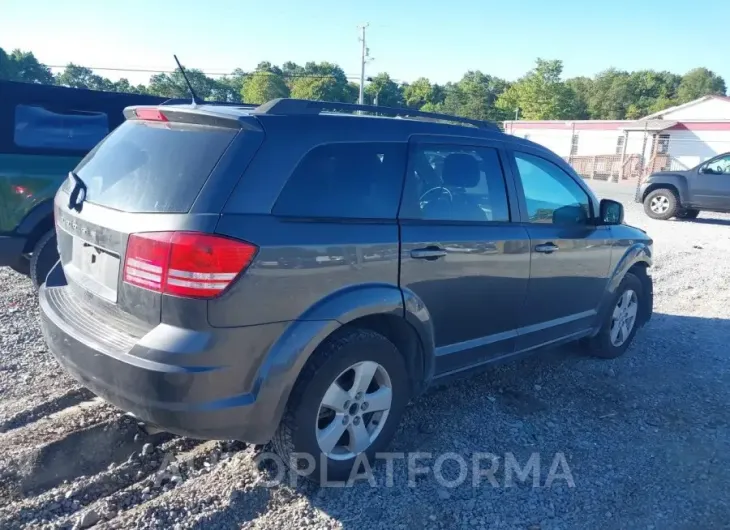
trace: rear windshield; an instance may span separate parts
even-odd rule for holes
[[[189,210],[211,172],[236,133],[233,129],[183,124],[157,123],[131,120],[125,122],[89,153],[76,168],[76,172],[87,186],[86,200],[95,204],[123,211],[141,213],[152,212],[183,213]]]

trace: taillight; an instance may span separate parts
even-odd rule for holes
[[[236,277],[249,266],[257,251],[257,247],[252,244],[219,236],[190,232],[152,232],[131,234],[128,241],[124,267],[124,282],[157,292],[184,297],[201,298],[210,298],[216,296],[226,289]]]
[[[167,122],[168,118],[159,110],[154,108],[139,108],[134,111],[137,117],[142,120]]]

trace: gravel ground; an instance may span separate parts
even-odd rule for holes
[[[725,491],[730,482],[728,404],[730,400],[730,359],[726,345],[730,334],[730,217],[703,213],[696,222],[652,221],[631,201],[632,188],[596,184],[597,193],[626,201],[627,221],[648,230],[655,240],[655,314],[624,357],[610,361],[585,358],[575,348],[555,351],[494,368],[483,375],[432,390],[409,407],[391,449],[398,452],[422,452],[421,464],[434,466],[437,456],[452,451],[470,463],[475,454],[487,452],[497,456],[492,479],[485,476],[475,488],[471,464],[465,482],[450,488],[437,478],[454,479],[459,471],[453,459],[410,483],[403,461],[394,463],[394,486],[387,487],[385,465],[376,468],[376,488],[363,479],[348,488],[319,488],[306,484],[266,487],[276,467],[256,463],[264,450],[233,442],[202,442],[161,434],[150,436],[113,407],[95,398],[60,371],[45,348],[38,326],[38,307],[29,282],[8,269],[0,269],[0,512],[0,528],[40,527],[169,528],[492,528],[538,529],[599,528],[730,528],[730,502]],[[535,453],[540,458],[538,470],[523,481],[510,465],[516,462],[523,470]]]

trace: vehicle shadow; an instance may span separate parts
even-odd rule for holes
[[[197,523],[193,528],[236,528],[257,518],[282,502],[295,507],[303,526],[355,529],[376,526],[418,530],[425,527],[493,526],[540,527],[540,522],[556,516],[553,504],[559,501],[562,514],[581,514],[571,527],[590,527],[602,525],[582,511],[584,505],[605,504],[598,517],[611,507],[614,527],[646,527],[656,522],[657,509],[669,521],[682,510],[669,494],[657,498],[652,490],[682,488],[687,477],[712,455],[717,464],[703,489],[696,489],[704,527],[721,526],[730,514],[724,511],[724,485],[730,482],[730,456],[707,442],[722,435],[721,444],[730,437],[730,419],[725,410],[730,397],[730,360],[725,341],[730,335],[730,319],[692,317],[657,313],[639,333],[625,355],[613,361],[589,357],[578,344],[556,348],[510,363],[496,365],[480,374],[429,390],[407,408],[396,436],[388,450],[398,457],[389,470],[383,460],[375,460],[371,477],[361,475],[349,485],[330,483],[323,488],[288,472],[280,474],[277,465],[259,464],[259,481],[232,493],[225,508]],[[541,456],[541,488],[509,485],[510,475],[502,465],[494,472],[494,484],[484,479],[476,486],[469,468],[466,480],[449,487],[436,479],[434,460],[446,453],[460,455],[468,462],[473,454],[516,455],[522,464],[537,451]],[[579,487],[543,485],[555,454],[566,454]],[[429,472],[411,478],[407,462],[417,452]],[[443,465],[443,477],[454,477]]]
[[[720,218],[698,218],[694,219],[677,219],[676,222],[688,223],[693,224],[708,224],[724,226],[730,226],[730,219]]]
[[[433,456],[421,462],[433,470],[409,485],[407,465],[396,462],[392,487],[386,485],[386,467],[382,461],[374,463],[374,485],[360,479],[350,487],[318,488],[306,483],[294,489],[316,509],[347,529],[361,528],[376,520],[384,527],[421,528],[435,525],[459,526],[452,517],[463,517],[464,511],[492,522],[496,511],[502,511],[502,520],[522,521],[521,528],[548,518],[543,505],[554,501],[555,488],[506,487],[504,467],[495,472],[498,489],[485,480],[475,488],[471,474],[457,487],[445,487],[435,479],[434,459],[445,453],[462,454],[467,462],[474,453],[528,455],[541,452],[543,481],[556,451],[570,455],[571,468],[580,472],[580,487],[561,491],[562,511],[580,513],[583,505],[595,504],[597,499],[615,507],[616,525],[637,527],[655,522],[657,501],[669,520],[681,511],[668,495],[660,501],[650,493],[651,487],[681,488],[684,480],[711,451],[697,448],[698,440],[716,438],[720,429],[730,437],[730,420],[725,411],[730,396],[730,361],[725,338],[730,336],[730,320],[661,314],[657,314],[637,335],[626,355],[612,361],[590,357],[577,345],[558,348],[489,369],[484,373],[430,390],[409,406],[389,450],[407,455],[415,451]],[[722,483],[730,480],[730,455],[719,457],[722,470],[714,475],[700,502],[707,512],[703,522],[720,521],[729,514],[711,506],[724,503]],[[594,465],[598,454],[617,472],[607,481],[604,467]],[[639,486],[631,476],[645,468],[651,481]],[[657,450],[671,454],[665,459],[656,457]],[[494,503],[510,496],[513,502]],[[587,526],[601,526],[598,521],[587,522]],[[656,430],[667,438],[657,438]]]

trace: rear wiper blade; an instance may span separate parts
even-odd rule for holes
[[[69,178],[74,181],[74,186],[70,192],[68,208],[80,212],[83,203],[86,198],[87,187],[83,180],[73,171],[69,171]]]

